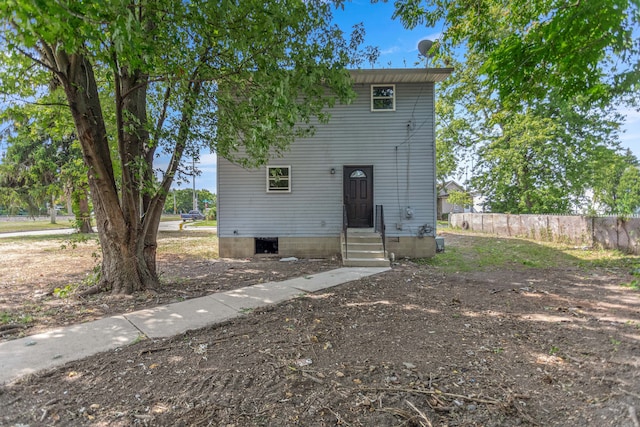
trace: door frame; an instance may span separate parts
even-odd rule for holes
[[[368,212],[368,225],[354,225],[348,224],[349,227],[356,228],[368,228],[373,227],[375,203],[374,196],[374,165],[343,165],[343,181],[342,185],[343,191],[343,202],[346,207],[347,203],[347,184],[349,179],[349,175],[356,169],[361,169],[367,173],[367,187],[369,190],[367,199],[369,207]],[[347,222],[349,223],[350,216],[347,208]]]

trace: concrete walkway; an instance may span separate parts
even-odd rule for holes
[[[270,282],[206,296],[180,302],[57,329],[20,339],[0,343],[0,385],[23,376],[102,352],[112,350],[135,342],[141,338],[158,338],[169,337],[241,316],[255,308],[280,302],[389,270],[388,267],[367,268],[363,267],[338,269],[279,282]]]

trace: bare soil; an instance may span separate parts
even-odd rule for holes
[[[164,251],[160,250],[157,259],[158,269],[161,280],[161,289],[127,296],[116,296],[105,293],[83,297],[76,296],[89,287],[94,270],[98,263],[99,246],[96,239],[78,242],[56,239],[32,239],[13,241],[0,241],[0,313],[11,314],[10,322],[0,322],[0,342],[38,333],[51,328],[84,322],[123,313],[265,282],[279,281],[340,267],[339,260],[316,259],[293,262],[280,262],[277,257],[263,257],[252,259],[218,259],[216,250],[199,249],[194,251],[190,245],[206,245],[217,246],[217,237],[208,231],[188,231],[187,234],[175,232],[161,232],[160,244],[170,247]],[[68,294],[69,298],[60,298],[60,292]]]
[[[532,268],[522,265],[447,274],[443,268],[417,264],[405,259],[388,272],[256,311],[229,322],[164,340],[146,340],[32,376],[0,388],[0,425],[129,426],[480,426],[606,426],[639,427],[640,399],[640,292],[619,286],[630,279],[627,269],[584,265]],[[258,281],[278,280],[338,266],[332,261],[285,263],[261,260],[159,260],[165,274],[176,279],[167,284],[166,293],[119,298],[103,295],[90,300],[69,302],[69,310],[58,307],[36,320],[28,332],[78,319],[84,320],[181,298],[188,298]],[[70,276],[87,273],[66,263],[62,271],[53,269],[42,256],[32,264],[29,279],[11,280],[3,261],[0,266],[2,312],[29,302],[40,307],[55,279],[67,284]],[[447,248],[489,242],[492,238],[447,233]]]

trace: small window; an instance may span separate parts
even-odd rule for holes
[[[350,174],[350,178],[366,178],[366,174],[361,170],[360,171],[359,169],[354,171]]]
[[[267,192],[274,193],[282,193],[291,192],[290,178],[291,166],[269,166],[266,168],[267,174]]]
[[[395,111],[395,85],[371,85],[371,111]]]
[[[255,238],[255,254],[278,254],[278,237],[272,237],[270,238]]]

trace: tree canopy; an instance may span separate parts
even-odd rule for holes
[[[482,192],[492,210],[519,213],[569,212],[586,203],[588,194],[596,187],[603,191],[601,168],[624,159],[619,146],[618,135],[622,118],[614,108],[621,105],[637,106],[640,75],[640,39],[637,34],[640,16],[638,0],[601,0],[569,2],[562,0],[468,0],[442,1],[397,0],[395,14],[408,28],[424,25],[442,28],[442,35],[433,48],[436,60],[454,66],[457,71],[440,88],[437,110],[439,124],[438,145],[448,151],[445,173],[452,171],[452,161],[471,170],[473,188]]]
[[[221,155],[246,166],[263,164],[270,154],[286,149],[295,137],[309,135],[313,129],[308,125],[314,116],[326,121],[323,108],[336,102],[349,102],[353,96],[347,66],[362,59],[358,51],[363,29],[355,28],[351,38],[330,23],[333,3],[321,0],[245,1],[126,0],[83,2],[9,0],[0,5],[2,67],[0,85],[3,107],[26,102],[41,104],[42,97],[55,90],[62,91],[88,173],[88,179],[102,250],[102,272],[98,289],[109,289],[117,293],[156,287],[158,281],[155,267],[156,237],[160,215],[174,177],[179,174],[184,153],[196,157],[201,149],[215,150]],[[159,172],[153,162],[161,153],[171,158],[166,169]]]
[[[67,107],[61,104],[61,93],[56,93],[51,96],[41,97],[40,101],[48,105],[16,104],[4,109],[0,115],[0,122],[4,122],[5,128],[0,138],[8,146],[0,164],[0,202],[8,206],[26,206],[31,213],[37,212],[45,205],[49,206],[52,222],[55,222],[56,209],[52,209],[62,196],[73,201],[72,210],[75,215],[78,229],[83,232],[91,232],[87,189],[86,167],[82,164],[81,152]]]
[[[617,214],[626,215],[639,212],[640,206],[640,161],[628,150],[624,154],[616,156],[609,162],[598,167],[596,171],[597,175],[596,184],[593,189],[595,201],[600,205],[599,207],[605,214]]]

